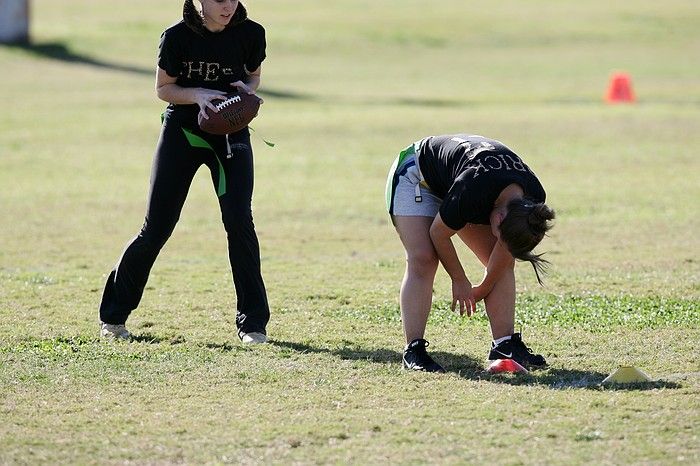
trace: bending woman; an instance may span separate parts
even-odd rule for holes
[[[107,281],[100,306],[100,332],[102,336],[127,339],[131,336],[125,327],[127,318],[140,302],[152,265],[177,223],[191,183],[197,170],[205,164],[210,170],[228,240],[228,252],[237,298],[236,324],[239,336],[244,343],[262,343],[266,341],[266,328],[269,318],[268,300],[260,268],[259,244],[254,227],[251,209],[253,186],[253,156],[248,128],[226,136],[215,136],[202,132],[198,126],[198,114],[206,118],[205,108],[216,109],[211,102],[236,89],[253,94],[260,84],[261,64],[265,57],[265,32],[263,27],[247,18],[247,11],[239,0],[200,0],[201,12],[191,0],[184,3],[183,20],[165,30],[161,37],[156,80],[157,96],[168,103],[152,168],[150,190],[144,224],[137,236],[129,243]]]
[[[531,251],[541,242],[555,214],[545,203],[545,191],[532,170],[512,151],[500,142],[475,135],[458,134],[428,137],[413,144],[399,154],[390,171],[387,183],[387,208],[406,251],[407,263],[400,293],[400,305],[406,344],[403,357],[403,366],[408,369],[435,372],[445,372],[427,353],[428,342],[423,338],[431,306],[433,282],[440,261],[452,279],[452,310],[458,309],[461,315],[474,313],[476,302],[484,300],[493,338],[489,359],[513,359],[525,367],[539,367],[547,365],[544,357],[533,353],[523,342],[520,334],[514,332],[515,310],[515,288],[514,259],[530,261],[540,282],[546,261]],[[484,277],[478,285],[472,286],[463,269],[451,239],[456,234],[471,250],[485,267]]]

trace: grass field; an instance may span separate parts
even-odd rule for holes
[[[151,160],[163,105],[153,94],[153,70],[160,31],[179,18],[180,2],[140,1],[33,0],[32,46],[0,46],[0,460],[0,464],[259,464],[435,464],[700,464],[700,183],[700,64],[700,11],[694,1],[485,1],[249,0],[250,15],[267,27],[268,59],[263,66],[264,106],[254,124],[256,134],[277,144],[271,149],[255,138],[256,166],[255,218],[273,316],[268,330],[273,344],[254,348],[242,347],[235,336],[235,300],[216,197],[205,168],[198,174],[175,233],[156,262],[143,301],[128,323],[137,340],[126,345],[97,339],[96,311],[106,275],[142,222]],[[547,356],[551,368],[516,378],[484,374],[489,336],[484,312],[469,320],[449,314],[449,279],[439,271],[427,337],[448,375],[405,373],[400,366],[402,335],[397,299],[404,261],[401,246],[383,211],[383,182],[396,152],[426,134],[472,132],[504,141],[525,159],[539,176],[558,215],[555,229],[539,248],[554,263],[542,289],[526,265],[518,264],[518,323],[529,345]],[[611,73],[630,72],[638,103],[611,107],[601,101]],[[609,387],[599,383],[621,363],[638,366],[656,381],[645,385]],[[462,250],[465,267],[474,282],[482,275],[474,257]]]

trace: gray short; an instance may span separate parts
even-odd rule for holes
[[[400,153],[388,174],[386,190],[387,208],[391,216],[421,216],[435,218],[439,210],[442,200],[434,194],[421,178],[420,173],[416,165],[417,160],[412,146]],[[415,186],[419,186],[418,191]]]

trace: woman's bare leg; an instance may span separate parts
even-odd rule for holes
[[[431,242],[429,230],[434,218],[429,217],[407,216],[395,216],[394,221],[397,231],[406,251],[406,268],[400,292],[400,303],[404,332],[407,344],[418,338],[423,338],[429,313],[431,308],[433,284],[438,265],[438,257]]]
[[[494,340],[514,333],[515,307],[515,282],[514,269],[510,268],[504,272],[484,301]],[[474,225],[470,224],[458,232],[460,238],[474,253],[485,267],[496,242],[496,237],[492,234],[490,225]]]

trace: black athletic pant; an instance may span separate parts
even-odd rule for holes
[[[227,233],[229,256],[237,298],[236,325],[241,332],[264,332],[269,318],[269,310],[264,282],[261,275],[259,245],[252,218],[251,203],[253,187],[253,158],[249,132],[245,129],[228,137],[209,135],[196,128],[183,128],[176,114],[168,113],[165,118],[152,167],[150,192],[145,220],[140,232],[127,246],[107,281],[100,306],[100,320],[112,324],[124,324],[130,314],[139,304],[151,269],[161,249],[171,234],[178,220],[190,186],[196,172],[202,164],[208,165],[219,200],[223,223]]]

